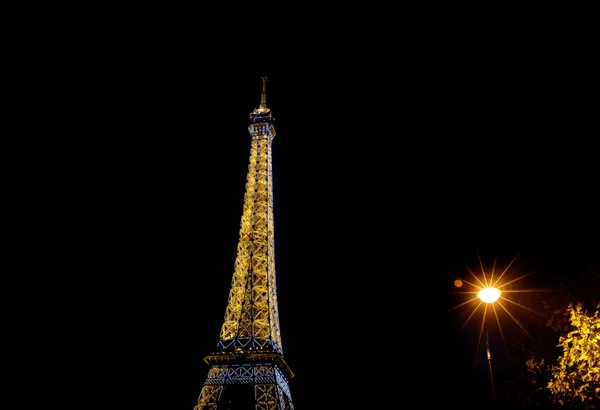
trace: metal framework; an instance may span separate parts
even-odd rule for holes
[[[293,375],[283,357],[277,301],[274,244],[272,158],[271,145],[275,135],[274,120],[271,111],[266,104],[266,77],[261,77],[262,83],[261,105],[250,113],[248,129],[251,137],[251,147],[237,252],[225,316],[217,345],[218,351],[205,357],[205,362],[211,366],[194,410],[294,410],[288,384]]]

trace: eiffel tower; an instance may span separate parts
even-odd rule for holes
[[[217,345],[217,351],[205,357],[204,361],[211,366],[194,410],[294,410],[288,384],[293,375],[283,356],[277,301],[275,265],[272,166],[272,142],[275,135],[274,118],[266,103],[266,77],[262,77],[262,90],[260,107],[250,112],[248,129],[251,137],[251,145],[249,163],[236,259],[224,320]]]

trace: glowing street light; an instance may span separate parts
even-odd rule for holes
[[[487,323],[489,314],[495,316],[499,331],[505,346],[506,344],[500,321],[499,313],[504,313],[518,325],[527,336],[531,337],[527,331],[508,308],[510,304],[544,317],[537,312],[515,301],[511,296],[515,293],[552,291],[552,289],[511,289],[507,287],[533,273],[529,272],[519,277],[512,279],[504,276],[515,261],[518,255],[513,258],[499,275],[496,274],[496,262],[495,258],[491,270],[485,270],[478,253],[479,264],[481,271],[479,276],[467,267],[468,272],[475,281],[470,281],[464,278],[456,277],[453,283],[456,288],[461,290],[450,293],[468,295],[468,299],[452,307],[450,311],[468,306],[474,307],[460,328],[463,329],[479,310],[483,306],[483,311],[477,347],[477,353],[484,334],[492,391],[493,404],[495,397],[494,384],[492,372],[488,330]]]
[[[491,287],[487,287],[479,291],[477,295],[483,302],[488,303],[493,303],[497,301],[501,294],[501,292],[499,289]]]

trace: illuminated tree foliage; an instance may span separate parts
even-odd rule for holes
[[[563,405],[569,403],[578,403],[587,409],[595,409],[600,396],[600,318],[599,314],[600,304],[597,305],[597,309],[592,315],[588,315],[581,303],[569,305],[566,311],[572,330],[565,335],[560,337],[558,347],[562,349],[562,353],[558,358],[555,365],[545,365],[543,358],[539,363],[533,358],[527,362],[528,369],[531,373],[540,375],[549,371],[550,375],[546,388],[551,392],[553,401]]]

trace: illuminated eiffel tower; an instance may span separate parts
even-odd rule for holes
[[[216,352],[205,357],[205,362],[211,366],[194,410],[294,410],[288,384],[293,375],[283,357],[277,301],[274,244],[272,163],[271,147],[275,132],[271,110],[266,106],[266,77],[262,77],[261,105],[250,113],[248,129],[251,136],[251,147],[238,246],[230,292]]]

